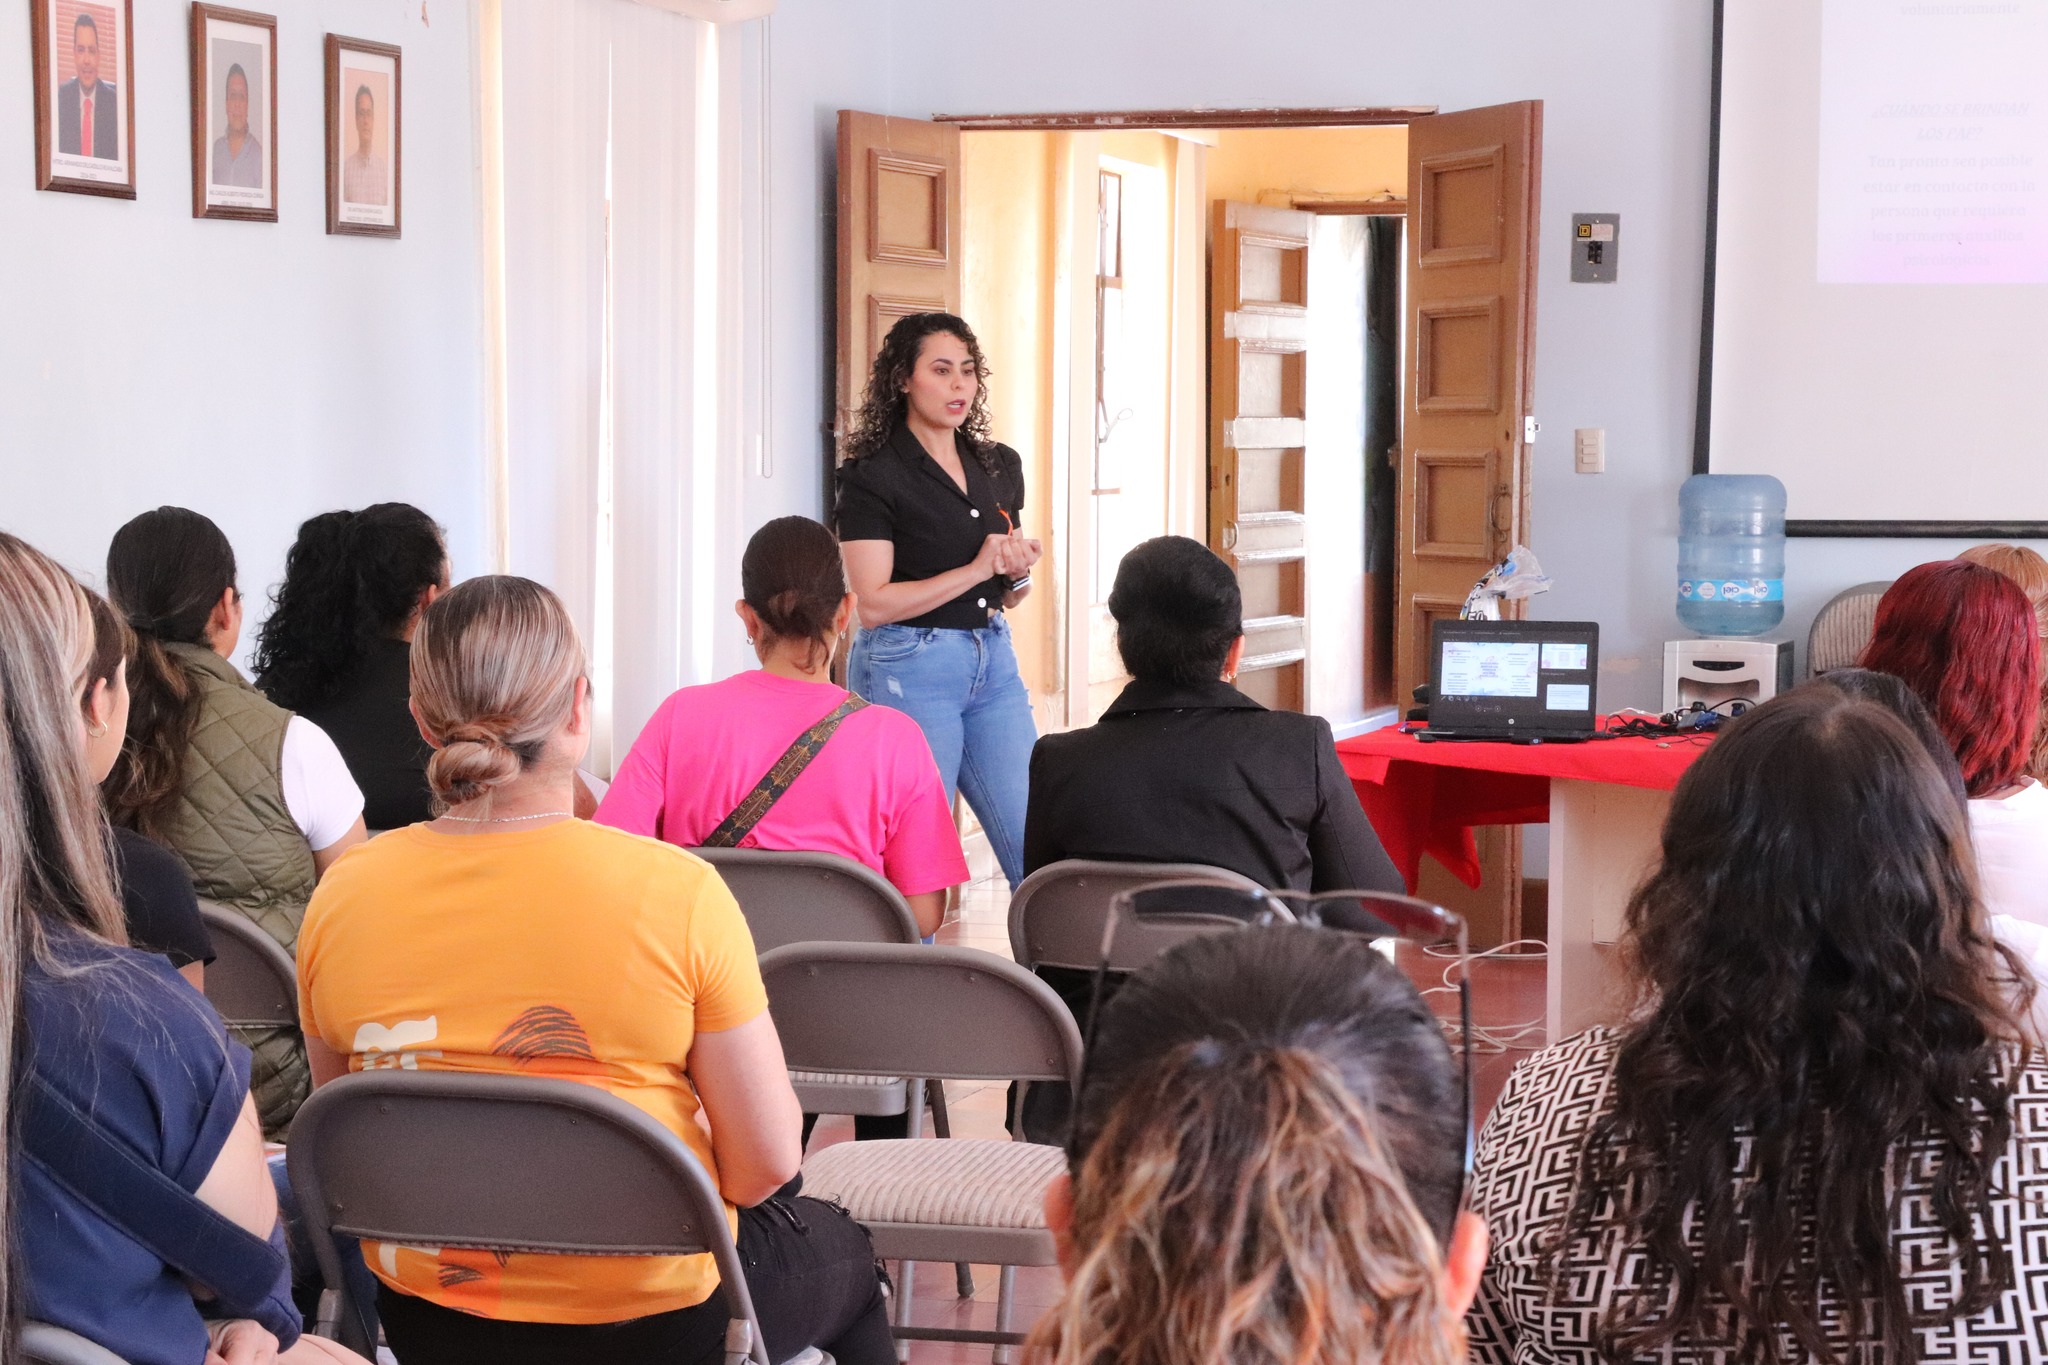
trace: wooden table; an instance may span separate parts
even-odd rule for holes
[[[1417,884],[1421,856],[1429,853],[1468,885],[1478,886],[1481,871],[1471,829],[1484,824],[1550,823],[1548,905],[1547,1035],[1551,1043],[1618,1015],[1624,1006],[1613,956],[1628,898],[1654,860],[1672,788],[1708,742],[1704,737],[1666,740],[1623,738],[1575,744],[1425,742],[1390,727],[1338,742],[1339,755],[1373,826],[1412,891]]]

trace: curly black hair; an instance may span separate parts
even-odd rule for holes
[[[272,593],[272,611],[261,627],[253,660],[258,686],[279,706],[298,711],[335,696],[376,641],[400,630],[428,587],[442,584],[446,554],[442,530],[426,513],[411,505],[394,502],[320,514],[303,523],[287,558],[285,579]]]
[[[977,393],[959,430],[984,470],[992,476],[1000,472],[990,431],[987,404],[989,370],[975,334],[959,316],[942,312],[907,314],[892,326],[875,358],[863,399],[846,442],[845,458],[860,459],[882,449],[905,419],[908,401],[904,391],[914,371],[925,339],[934,334],[951,334],[966,347],[978,381]]]

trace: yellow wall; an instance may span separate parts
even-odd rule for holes
[[[1401,125],[1328,128],[1228,129],[1219,131],[1207,157],[1207,193],[1209,198],[1286,204],[1295,195],[1368,198],[1406,195],[1407,129]]]
[[[963,312],[981,344],[990,372],[989,399],[993,436],[1021,453],[1027,485],[1026,529],[1048,543],[1053,509],[1053,348],[1052,344],[1054,135],[1022,131],[970,133],[962,136]],[[1049,611],[1057,596],[1047,580],[1054,567],[1050,555],[1034,573],[1034,591],[1010,617],[1020,671],[1035,700],[1042,700],[1055,686],[1055,627]]]

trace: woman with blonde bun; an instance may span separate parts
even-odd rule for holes
[[[868,1235],[838,1208],[782,1192],[798,1168],[800,1117],[743,917],[713,869],[683,849],[574,818],[574,769],[589,745],[590,705],[584,653],[563,604],[548,589],[520,577],[474,578],[439,597],[422,615],[410,655],[412,710],[434,753],[426,769],[439,817],[382,835],[339,860],[313,897],[299,944],[301,1009],[316,1086],[351,1070],[395,1066],[550,1077],[597,1085],[645,1110],[685,1141],[737,1209],[738,1243],[773,1360],[817,1344],[848,1365],[889,1365],[895,1359]],[[406,1365],[720,1358],[726,1318],[710,1256],[572,1257],[364,1243],[365,1258],[379,1279],[378,1309],[389,1344]]]

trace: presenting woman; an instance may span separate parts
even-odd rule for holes
[[[956,315],[929,313],[905,316],[892,327],[876,359],[839,479],[837,525],[862,628],[851,650],[848,682],[865,699],[904,711],[919,723],[931,747],[949,796],[964,791],[1012,888],[1021,880],[1028,769],[1036,729],[1002,612],[1023,600],[1042,546],[1021,531],[1025,491],[1019,454],[988,437],[984,358],[970,328]]]

